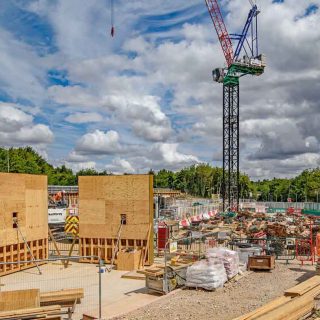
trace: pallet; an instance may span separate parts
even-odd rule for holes
[[[37,266],[32,261],[32,257],[25,243],[21,242],[23,243],[14,244],[0,247],[0,262],[18,262],[14,264],[0,264],[0,276],[7,275],[16,272]],[[37,260],[48,259],[48,239],[46,238],[27,242],[30,249],[35,259]],[[20,263],[20,261],[31,261],[27,263]],[[44,264],[45,262],[37,264]]]
[[[93,263],[97,263],[99,262],[98,258],[94,258],[93,256],[99,256],[107,263],[111,263],[113,250],[116,246],[117,240],[116,238],[112,239],[88,238],[80,238],[80,256],[91,256],[91,258],[84,258],[80,259],[80,262]],[[142,252],[142,256],[144,256],[146,251],[147,241],[146,239],[121,239],[119,242],[119,251],[124,249],[141,250]],[[145,264],[150,266],[150,261],[151,257],[148,250],[146,257]]]
[[[128,272],[122,275],[121,278],[127,279],[140,280],[145,280],[146,278],[147,277],[143,274],[139,273],[136,271],[132,271]]]

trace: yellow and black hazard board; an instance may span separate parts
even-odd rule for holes
[[[79,216],[67,216],[66,218],[65,225],[65,229],[64,229],[66,233],[71,233],[75,235],[78,235],[79,231]]]

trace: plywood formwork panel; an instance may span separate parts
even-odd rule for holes
[[[32,240],[41,239],[46,237],[48,233],[47,224],[48,226],[47,203],[47,190],[42,190],[26,189],[26,223],[25,223],[27,235],[27,240]]]
[[[25,180],[24,175],[16,174],[4,173],[0,173],[0,193],[1,199],[21,200],[24,201],[25,199]]]
[[[148,236],[153,238],[153,233],[148,231],[153,224],[153,177],[149,175],[125,175],[121,176],[109,176],[79,177],[79,204],[80,226],[79,235],[81,239],[81,255],[91,255],[97,251],[97,240],[100,244],[100,251],[103,247],[104,257],[108,262],[110,259],[110,252],[113,251],[117,237],[122,214],[126,214],[126,225],[123,225],[121,233],[122,248],[130,247],[139,249],[146,245]],[[147,261],[153,260],[153,241],[149,241],[150,245]]]
[[[47,200],[47,176],[7,173],[0,173],[0,262],[31,260],[30,254],[28,255],[23,237],[29,243],[35,257],[41,259],[45,259],[47,255],[48,221]],[[3,267],[0,271],[3,274],[19,270],[23,267],[29,267],[34,265],[32,264],[26,266],[14,265]],[[15,217],[17,218],[19,230],[14,222]]]

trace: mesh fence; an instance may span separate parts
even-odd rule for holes
[[[101,273],[98,266],[94,264],[87,264],[79,263],[79,257],[74,258],[70,257],[66,268],[67,260],[64,258],[59,259],[37,260],[35,261],[38,266],[10,274],[6,275],[0,277],[0,291],[6,291],[32,289],[40,289],[40,295],[44,293],[69,289],[83,289],[84,295],[79,304],[76,304],[74,310],[69,307],[62,307],[62,312],[67,315],[72,309],[72,319],[82,319],[83,314],[87,314],[92,316],[99,317],[100,304],[101,298]],[[18,262],[7,262],[2,264],[15,264]]]
[[[313,245],[309,238],[294,237],[252,238],[230,238],[222,234],[218,235],[217,232],[203,234],[199,232],[190,232],[189,236],[181,239],[168,241],[167,248],[164,252],[165,269],[164,276],[164,284],[163,288],[165,292],[170,292],[175,286],[183,286],[185,282],[186,272],[186,267],[193,262],[205,258],[208,248],[223,247],[239,252],[240,263],[247,263],[248,256],[255,255],[274,255],[277,260],[283,260],[289,263],[295,259],[303,263],[307,261],[311,262],[315,261]],[[184,264],[184,271],[178,268]],[[175,282],[171,281],[175,276]],[[177,278],[177,270],[179,274]]]
[[[55,234],[55,241],[50,240],[49,238],[48,245],[48,249],[49,257],[54,258],[54,257],[63,256],[73,256],[71,257],[79,256],[79,239],[75,238],[71,235],[66,235],[64,234],[59,237],[58,238]]]

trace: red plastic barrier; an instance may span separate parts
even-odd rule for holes
[[[169,227],[165,224],[159,224],[158,227],[158,250],[164,250],[168,241],[169,237]]]

